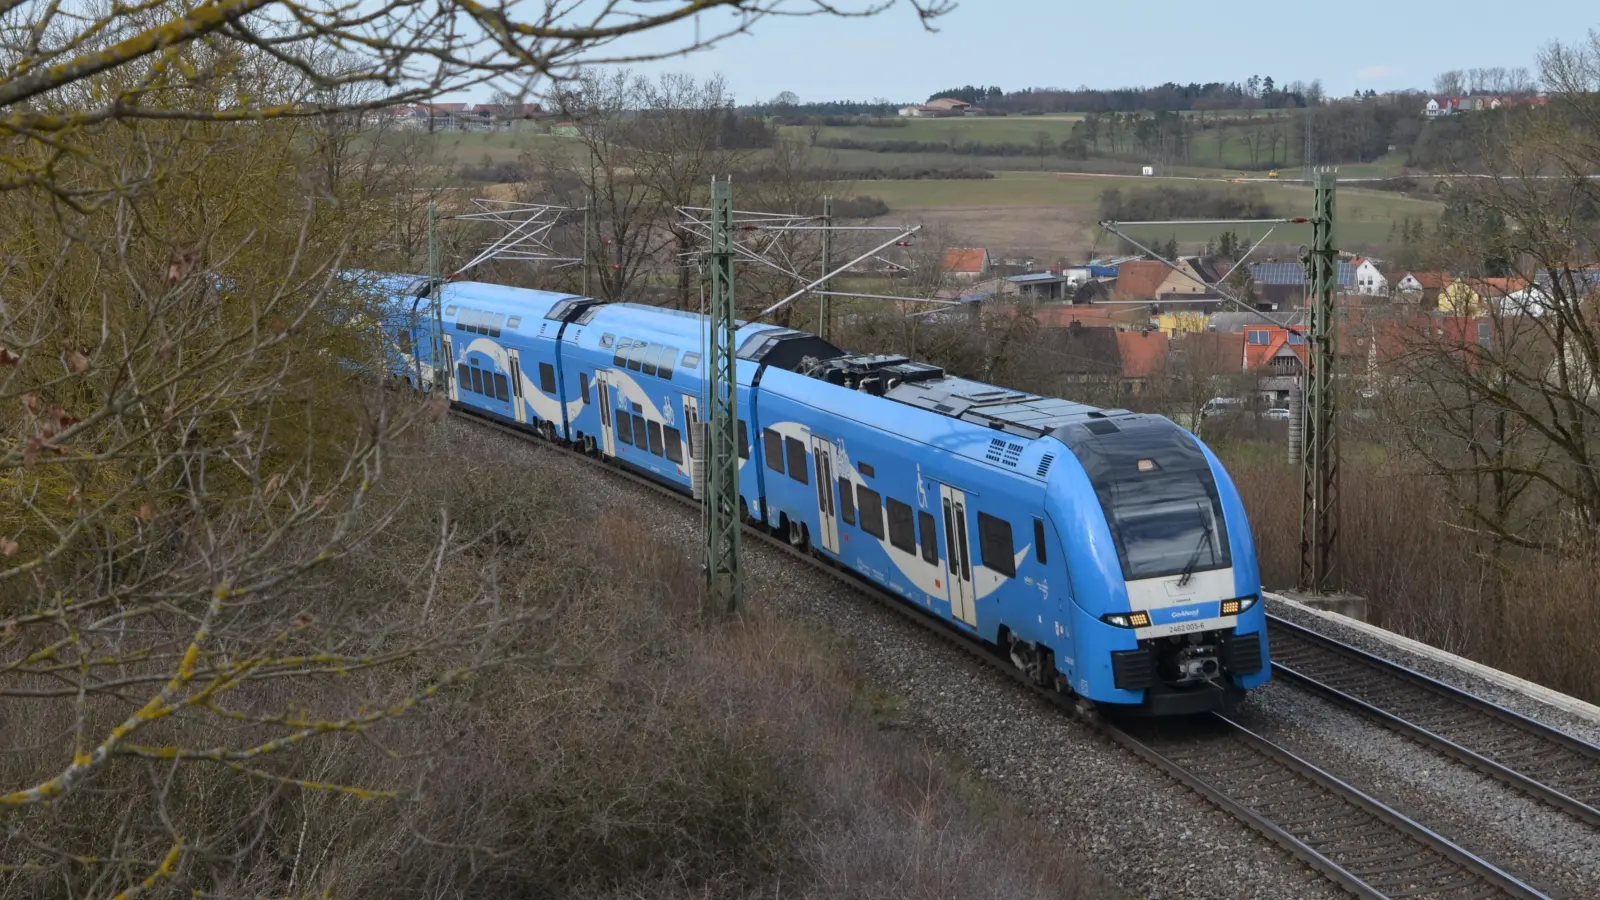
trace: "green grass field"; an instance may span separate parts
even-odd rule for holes
[[[1078,210],[1090,222],[1098,214],[1100,195],[1109,188],[1128,189],[1166,185],[1180,187],[1225,187],[1225,184],[1172,178],[1108,178],[1073,174],[1006,172],[991,180],[931,181],[863,181],[852,184],[854,192],[881,198],[895,211],[973,208],[1054,208]],[[1387,239],[1392,223],[1405,216],[1433,219],[1442,207],[1437,203],[1403,197],[1393,193],[1343,187],[1337,197],[1339,240],[1354,245],[1379,243]],[[1129,230],[1136,236],[1164,239],[1170,235],[1183,242],[1204,241],[1228,229],[1246,238],[1263,236],[1267,226],[1206,226],[1156,226]],[[1313,192],[1300,184],[1260,184],[1267,199],[1286,216],[1308,215]],[[1307,243],[1311,237],[1308,225],[1280,225],[1273,234],[1272,243]]]

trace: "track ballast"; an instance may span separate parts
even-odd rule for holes
[[[980,642],[829,562],[799,551],[760,528],[746,525],[743,532],[873,599],[1000,672],[1048,702],[1100,730],[1103,735],[1189,787],[1355,896],[1380,900],[1403,897],[1436,900],[1486,900],[1490,898],[1543,898],[1537,890],[1344,782],[1216,713],[1190,723],[1123,723],[1084,713],[1071,697],[1038,685]],[[646,477],[472,411],[453,406],[452,415],[546,449],[557,450],[691,508],[700,506],[691,498]]]

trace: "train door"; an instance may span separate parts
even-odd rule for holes
[[[950,597],[953,617],[969,625],[977,626],[975,604],[976,595],[970,558],[965,492],[940,484],[940,499],[947,547],[946,574],[951,586]]]
[[[448,335],[443,337],[444,347],[444,359],[447,382],[449,386],[449,400],[454,401],[460,401],[460,388],[458,374],[456,367],[452,337]]]
[[[696,396],[684,395],[683,402],[685,435],[689,443],[687,469],[691,483],[691,494],[697,500],[702,500],[704,491],[705,466],[703,461],[708,453],[708,448],[702,445],[702,441],[709,440],[709,436],[702,433],[700,426],[701,422],[698,411],[700,399]]]
[[[615,427],[612,417],[618,414],[614,408],[614,402],[606,371],[597,369],[595,376],[595,385],[601,420],[602,447],[605,456],[616,457]]]
[[[823,548],[834,554],[839,554],[839,530],[837,501],[835,496],[836,484],[832,463],[833,455],[833,446],[830,441],[812,434],[811,439],[815,470],[819,509],[820,535]]]
[[[509,375],[511,382],[511,399],[515,421],[519,423],[525,423],[527,419],[523,399],[522,377],[519,352],[512,348],[507,348]]]

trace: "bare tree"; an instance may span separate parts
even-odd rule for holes
[[[383,488],[391,463],[444,408],[380,389],[382,379],[411,349],[373,327],[397,317],[413,340],[415,297],[394,298],[394,285],[354,279],[349,270],[414,271],[422,267],[415,187],[438,184],[425,143],[372,132],[361,112],[493,81],[569,85],[582,64],[669,55],[709,44],[776,13],[872,13],[818,2],[582,2],[528,10],[508,4],[316,6],[285,0],[195,0],[165,5],[63,4],[26,0],[6,6],[0,62],[0,222],[0,407],[0,603],[0,883],[6,896],[132,896],[166,890],[224,896],[305,892],[297,852],[284,853],[282,805],[319,797],[367,804],[415,799],[446,745],[414,746],[403,739],[410,720],[455,695],[457,688],[533,647],[524,612],[508,611],[492,584],[445,597],[434,587],[472,542],[440,515],[436,539],[395,554],[390,605],[330,580],[340,563],[364,552],[404,505],[403,491]],[[628,40],[664,25],[703,19],[709,29],[688,42],[643,49]],[[591,158],[588,175],[604,164],[613,206],[630,206],[635,174]],[[238,881],[257,864],[275,874],[262,886]]]
[[[640,82],[638,123],[634,130],[634,166],[639,181],[648,187],[659,206],[659,218],[671,241],[676,274],[676,298],[679,308],[690,308],[694,295],[695,273],[690,263],[698,240],[674,211],[679,207],[708,205],[710,177],[732,172],[755,147],[731,145],[736,138],[726,128],[733,118],[732,97],[720,75],[701,81],[687,75],[664,75],[654,82]]]
[[[397,0],[372,6],[322,6],[291,0],[209,0],[164,7],[79,7],[34,0],[7,6],[7,17],[28,39],[11,40],[0,66],[0,122],[25,150],[0,156],[0,188],[40,183],[72,184],[80,197],[91,187],[102,193],[116,188],[114,172],[99,172],[92,186],[80,183],[91,168],[67,164],[82,157],[71,149],[106,122],[145,119],[256,121],[268,118],[321,116],[330,110],[304,94],[284,102],[281,91],[255,92],[253,68],[270,68],[282,78],[325,89],[337,85],[372,85],[379,90],[352,108],[378,108],[507,81],[562,84],[576,79],[582,67],[659,59],[711,46],[772,16],[874,15],[893,3],[840,4],[818,0],[686,0],[599,0],[526,9],[514,3],[452,0],[423,9]],[[686,41],[645,48],[631,39],[691,19],[697,27]],[[315,58],[328,46],[358,48],[358,64],[333,72],[319,67]],[[925,23],[950,9],[948,0],[906,0]],[[204,84],[231,88],[225,103],[197,101],[195,87]],[[259,65],[259,47],[270,53],[271,66]]]
[[[625,70],[605,74],[587,73],[563,99],[563,107],[579,122],[577,144],[548,146],[527,162],[536,172],[535,194],[575,208],[591,208],[592,233],[588,237],[595,266],[594,286],[599,297],[610,300],[633,299],[640,282],[656,263],[662,244],[663,217],[657,193],[641,174],[648,164],[643,155],[640,123],[634,113],[643,101],[645,87],[640,79]]]
[[[1469,277],[1462,284],[1480,300],[1458,307],[1457,316],[1412,333],[1399,369],[1411,389],[1405,430],[1415,451],[1451,486],[1469,519],[1499,542],[1541,547],[1600,531],[1600,456],[1595,439],[1600,429],[1600,284],[1576,261],[1592,259],[1600,246],[1600,187],[1588,176],[1600,163],[1600,33],[1592,33],[1586,43],[1553,46],[1540,57],[1542,75],[1552,94],[1551,115],[1528,117],[1514,133],[1485,148],[1493,176],[1466,188],[1442,234],[1439,252],[1460,270],[1485,274],[1489,265],[1509,270],[1509,282]]]

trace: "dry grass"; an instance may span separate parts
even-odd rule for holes
[[[1592,702],[1600,701],[1600,647],[1592,638],[1594,610],[1600,609],[1600,554],[1584,547],[1561,554],[1543,554],[1496,548],[1457,525],[1446,497],[1431,480],[1391,463],[1352,461],[1347,453],[1341,481],[1341,550],[1345,588],[1369,599],[1374,623]],[[1223,445],[1218,449],[1243,496],[1257,542],[1263,582],[1270,588],[1293,587],[1298,574],[1299,472],[1280,461],[1281,443],[1265,454],[1255,445]]]
[[[424,614],[448,618],[452,602],[489,593],[509,607],[541,614],[541,624],[517,635],[517,662],[371,734],[371,743],[320,744],[292,759],[301,777],[395,785],[410,798],[399,802],[364,801],[249,781],[223,768],[117,766],[104,781],[175,778],[163,810],[178,823],[223,823],[153,895],[408,897],[781,897],[1072,898],[1108,895],[1058,842],[1023,820],[911,735],[878,727],[869,693],[832,640],[760,612],[729,623],[703,618],[698,563],[622,509],[610,509],[566,486],[522,445],[449,430],[408,449],[389,490],[407,492],[407,510],[376,540],[326,571],[307,589],[326,611],[350,620],[418,616],[419,585],[439,579],[438,605]],[[85,851],[115,844],[127,822],[90,795],[42,837]],[[0,871],[0,896],[60,897],[60,881]],[[436,564],[428,555],[442,528],[455,530],[468,546]],[[323,696],[278,696],[266,690],[250,699],[265,709],[330,702]],[[0,773],[10,777],[54,752],[48,747],[0,758]],[[31,721],[8,703],[5,724],[49,735],[60,723]],[[386,685],[356,675],[349,693],[369,697]],[[0,833],[0,860],[21,851]],[[386,672],[376,678],[403,683],[407,673]],[[87,882],[73,894],[100,895]]]

